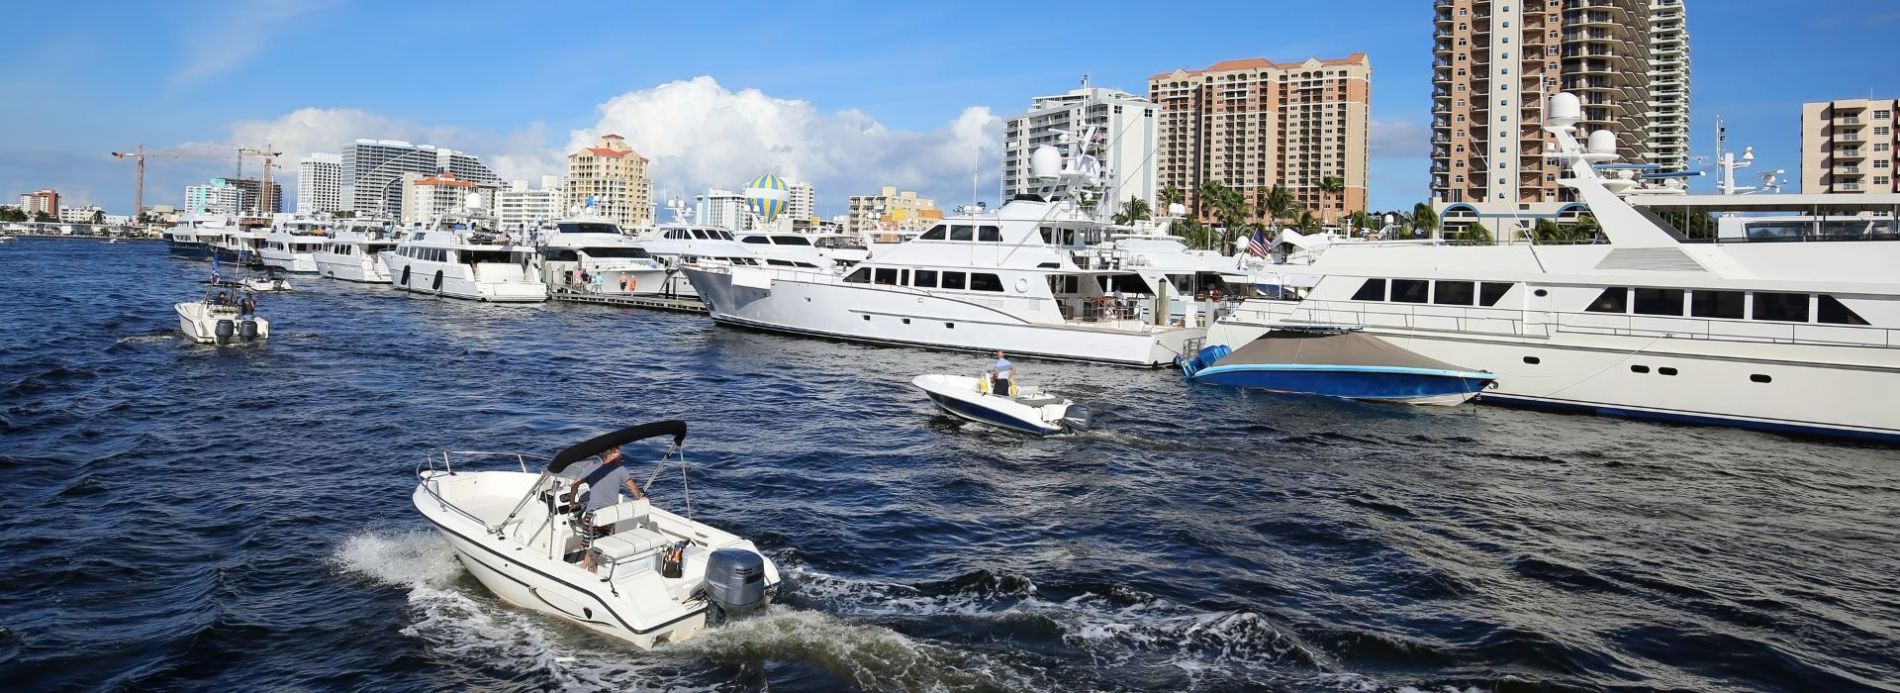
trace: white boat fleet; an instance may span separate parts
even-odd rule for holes
[[[1109,224],[1070,193],[1096,184],[1100,172],[1088,156],[1041,147],[1031,157],[1037,188],[996,208],[958,213],[902,242],[867,249],[855,239],[729,230],[687,223],[631,231],[586,215],[551,222],[522,237],[509,237],[480,217],[442,217],[414,227],[332,223],[325,231],[288,226],[266,236],[227,221],[191,218],[168,235],[175,254],[242,253],[261,244],[263,260],[298,271],[297,244],[321,239],[310,263],[324,276],[392,284],[410,292],[489,301],[536,301],[578,295],[698,298],[718,324],[834,339],[1152,367],[1188,362],[1214,344],[1237,350],[1273,330],[1358,331],[1430,361],[1493,377],[1480,401],[1826,435],[1900,440],[1900,417],[1883,404],[1900,382],[1900,283],[1890,271],[1900,259],[1893,213],[1842,213],[1853,200],[1829,200],[1828,211],[1785,217],[1722,216],[1714,239],[1689,239],[1644,205],[1680,205],[1715,196],[1621,196],[1627,186],[1596,168],[1614,158],[1612,142],[1574,132],[1576,98],[1562,94],[1552,100],[1549,124],[1569,176],[1564,181],[1603,229],[1593,243],[1551,244],[1510,237],[1491,245],[1285,236],[1269,258],[1191,250],[1162,223]]]

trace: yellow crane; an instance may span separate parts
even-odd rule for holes
[[[264,170],[261,180],[259,200],[257,207],[259,213],[268,216],[267,207],[271,199],[272,174],[276,157],[281,156],[281,152],[271,151],[271,145],[265,144],[263,149],[249,148],[242,148],[238,149],[240,170],[242,165],[242,158],[247,155],[259,157],[262,161]]]

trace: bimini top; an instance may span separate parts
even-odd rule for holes
[[[1217,362],[1218,366],[1287,365],[1368,367],[1471,372],[1466,368],[1429,358],[1398,346],[1380,337],[1359,332],[1332,333],[1294,330],[1273,330]]]
[[[559,473],[575,462],[590,458],[616,446],[637,441],[669,434],[673,436],[675,446],[682,444],[686,434],[686,423],[679,420],[666,420],[632,426],[598,436],[575,445],[562,451],[551,460],[547,467],[548,473]]]

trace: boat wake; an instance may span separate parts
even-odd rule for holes
[[[550,687],[566,689],[619,689],[712,690],[730,686],[735,676],[758,675],[747,663],[769,660],[812,666],[860,688],[875,690],[1028,689],[1032,682],[994,659],[912,639],[889,628],[852,622],[832,615],[780,606],[758,617],[720,626],[688,641],[641,652],[569,624],[500,602],[467,576],[449,547],[431,531],[362,531],[337,547],[332,560],[342,571],[408,590],[407,624],[399,628],[402,634],[422,641],[430,655],[495,683],[541,677]]]

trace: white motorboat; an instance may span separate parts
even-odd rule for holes
[[[255,292],[288,292],[293,290],[289,281],[272,273],[265,277],[248,277],[240,281],[248,290]]]
[[[616,295],[632,295],[659,291],[673,273],[609,218],[598,216],[580,216],[556,221],[540,232],[539,242],[544,282],[558,292]]]
[[[1600,236],[1583,243],[1526,242],[1523,238],[1484,244],[1355,242],[1335,244],[1291,271],[1314,278],[1313,287],[1297,300],[1248,300],[1210,331],[1208,344],[1242,345],[1284,325],[1349,324],[1424,357],[1495,374],[1498,386],[1479,395],[1478,401],[1652,419],[1892,441],[1900,440],[1900,414],[1890,404],[1900,381],[1900,290],[1893,268],[1900,265],[1900,243],[1877,223],[1856,222],[1840,237],[1828,237],[1829,220],[1860,208],[1875,222],[1895,204],[1893,196],[1851,194],[1714,196],[1682,195],[1620,197],[1603,184],[1594,164],[1615,159],[1614,135],[1601,131],[1580,142],[1578,97],[1563,93],[1550,98],[1546,130],[1556,140],[1568,185],[1601,227]],[[1665,221],[1668,206],[1694,211],[1808,209],[1822,214],[1795,224],[1792,238],[1774,229],[1789,222],[1741,216],[1742,229],[1716,238],[1692,238]]]
[[[382,253],[382,260],[392,275],[394,287],[406,291],[490,302],[541,302],[547,300],[547,287],[541,279],[539,254],[522,239],[495,232],[492,218],[466,215],[441,215],[422,228],[410,231],[393,249]]]
[[[1204,336],[1203,306],[1174,310],[1183,297],[1169,280],[1152,287],[1133,269],[1079,265],[1057,238],[1079,231],[1098,231],[1108,226],[1080,204],[1074,191],[1100,184],[1089,156],[1078,154],[1073,166],[1059,166],[1060,155],[1045,145],[1034,155],[1039,192],[1017,196],[995,212],[951,216],[908,242],[878,250],[848,274],[795,268],[687,264],[683,268],[716,322],[727,325],[861,341],[977,351],[1000,351],[1030,356],[1159,368],[1191,353],[1187,344]]]
[[[576,499],[568,491],[590,459],[608,449],[646,439],[671,436],[672,444],[653,473],[656,478],[681,449],[687,430],[683,421],[664,421],[634,426],[593,438],[562,451],[537,472],[522,462],[518,471],[471,471],[446,452],[421,469],[411,498],[416,508],[453,548],[463,565],[487,588],[510,604],[555,616],[644,648],[684,640],[722,622],[748,615],[768,605],[781,580],[775,564],[747,540],[690,518],[690,496],[685,517],[650,505],[649,499],[627,500],[594,513],[595,531],[609,530],[591,542],[596,566],[592,573],[577,563],[584,557]],[[678,457],[682,494],[686,493],[684,457]],[[653,491],[654,479],[648,478],[642,488]]]
[[[227,281],[207,281],[205,295],[199,300],[174,304],[180,319],[180,330],[188,339],[201,344],[231,345],[263,342],[269,336],[269,321],[255,314],[255,298],[246,283]]]
[[[327,224],[313,219],[291,218],[274,225],[265,235],[263,247],[259,252],[261,265],[293,273],[318,273],[318,267],[314,256],[321,251],[329,240]]]
[[[1014,391],[1009,393],[992,392],[989,378],[926,373],[915,378],[913,384],[924,392],[942,410],[960,418],[1036,435],[1047,435],[1088,430],[1091,422],[1091,412],[1084,406],[1039,388],[1012,385]]]
[[[382,253],[396,249],[397,243],[390,222],[370,220],[343,220],[332,227],[331,236],[321,249],[312,256],[321,276],[349,281],[367,283],[391,283],[391,275],[382,258]]]

